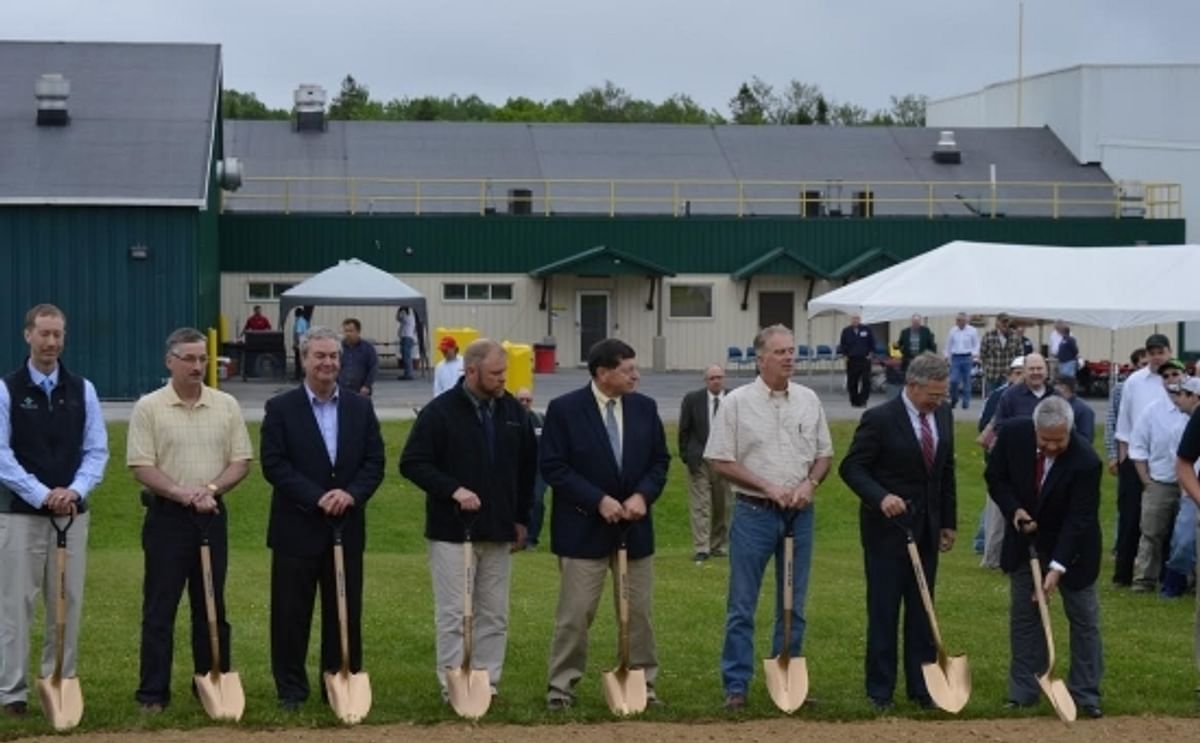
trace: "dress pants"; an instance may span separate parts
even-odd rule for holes
[[[694,471],[689,469],[688,480],[690,518],[694,552],[708,554],[726,547],[728,541],[729,521],[732,516],[732,493],[729,485],[707,461],[703,461]]]
[[[867,646],[865,662],[865,689],[867,696],[874,700],[891,701],[896,684],[898,655],[897,640],[901,609],[903,603],[904,670],[906,694],[911,699],[922,700],[928,697],[921,666],[936,659],[936,649],[911,562],[907,555],[884,554],[867,547],[864,552],[867,592]],[[919,545],[922,564],[931,595],[934,589],[938,559],[936,545]]]
[[[45,607],[45,632],[39,673],[46,678],[52,674],[57,650],[57,633],[55,627],[55,610],[59,587],[56,553],[56,533],[46,515],[2,513],[0,517],[0,619],[0,704],[27,701],[30,631],[34,620],[35,602],[41,592]],[[90,513],[77,514],[67,534],[67,576],[66,589],[67,607],[63,675],[69,678],[76,675],[77,650],[84,585]],[[65,526],[65,519],[59,519],[59,526]]]
[[[144,557],[144,571],[140,658],[140,681],[135,696],[140,703],[167,705],[171,698],[170,684],[173,659],[175,617],[184,588],[188,590],[191,625],[191,638],[194,674],[208,673],[212,664],[200,554],[201,528],[207,523],[210,546],[222,671],[229,671],[231,630],[225,615],[224,587],[227,570],[227,518],[224,505],[212,516],[200,515],[181,505],[155,496],[146,510],[142,534]]]
[[[473,615],[473,644],[472,667],[486,670],[494,693],[501,679],[506,652],[511,566],[511,542],[474,542]],[[462,665],[464,601],[464,544],[441,541],[429,541],[428,550],[435,602],[436,672],[441,689],[446,690],[445,671]]]
[[[548,700],[574,700],[573,687],[583,675],[587,665],[588,633],[600,601],[609,569],[616,570],[615,555],[611,558],[591,559],[559,557],[561,581],[548,669]],[[658,667],[652,620],[653,556],[628,561],[629,599],[630,667],[644,669],[650,698],[656,698],[655,689]],[[616,588],[614,579],[614,618],[616,618]]]
[[[846,364],[847,388],[851,406],[866,407],[869,397],[871,388],[871,360],[867,357],[847,357]]]
[[[1003,514],[999,507],[989,496],[985,502],[984,517],[984,550],[981,562],[981,567],[993,569],[999,569],[1006,525]]]
[[[1120,463],[1118,471],[1118,528],[1113,582],[1122,585],[1131,585],[1133,577],[1133,570],[1141,534],[1141,503],[1143,486],[1132,459],[1127,458]]]
[[[334,672],[341,668],[341,653],[333,556],[331,547],[319,556],[301,557],[283,554],[276,550],[272,554],[270,625],[271,631],[271,663],[278,698],[282,701],[302,702],[308,698],[310,691],[305,669],[315,595],[319,585],[321,598],[320,670]],[[363,554],[361,550],[346,549],[344,553],[350,661],[350,671],[354,674],[362,669],[361,621],[363,582]],[[325,695],[323,682],[318,678],[322,699]]]

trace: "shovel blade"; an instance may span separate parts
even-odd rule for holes
[[[364,672],[352,673],[341,671],[334,673],[324,672],[324,681],[328,700],[331,708],[340,721],[353,726],[365,719],[371,708],[372,696],[368,674]]]
[[[1049,700],[1057,715],[1063,722],[1072,722],[1076,720],[1077,714],[1076,705],[1065,684],[1062,680],[1053,678],[1048,674],[1037,676],[1037,681],[1043,692]]]
[[[38,678],[36,683],[44,715],[56,731],[74,729],[80,722],[84,707],[81,688],[77,677],[65,678],[52,676],[47,678]]]
[[[214,674],[194,674],[195,690],[206,713],[213,720],[240,720],[244,712],[245,702],[244,693],[239,674],[234,671]]]
[[[612,671],[604,672],[602,678],[605,697],[611,711],[617,715],[626,716],[643,712],[647,705],[647,687],[644,669],[628,669],[620,667]]]
[[[763,660],[765,682],[771,699],[779,709],[789,714],[802,706],[808,694],[808,677],[805,657],[776,657]]]
[[[970,672],[966,656],[955,656],[943,657],[940,663],[927,663],[922,665],[922,672],[928,693],[935,705],[944,711],[954,714],[958,713],[969,701],[971,690]]]
[[[491,688],[488,673],[481,669],[464,670],[460,667],[447,670],[446,679],[449,701],[452,707],[459,716],[472,720],[481,718],[489,709],[491,700]]]

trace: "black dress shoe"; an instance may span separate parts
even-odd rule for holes
[[[1080,712],[1086,717],[1090,719],[1099,719],[1103,717],[1103,713],[1098,705],[1081,705],[1079,708]]]
[[[1004,702],[1003,708],[1007,710],[1012,710],[1023,709],[1033,707],[1036,703],[1036,701],[1025,702],[1009,699]]]
[[[930,696],[922,696],[912,699],[922,710],[930,710],[938,708]]]
[[[3,709],[6,716],[17,718],[24,718],[27,714],[27,703],[24,701],[15,701],[4,705]]]
[[[888,699],[870,697],[869,700],[873,708],[877,712],[883,712],[890,711],[894,706],[892,700]]]
[[[303,700],[286,698],[281,698],[278,703],[280,710],[286,712],[290,713],[298,711],[303,704]]]

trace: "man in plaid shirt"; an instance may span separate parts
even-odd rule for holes
[[[1006,313],[999,313],[996,318],[994,328],[984,335],[980,347],[980,357],[985,385],[984,398],[998,387],[1006,383],[1010,365],[1015,358],[1023,354],[1021,342]]]

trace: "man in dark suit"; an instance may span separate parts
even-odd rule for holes
[[[1036,675],[1046,672],[1047,654],[1037,606],[1031,599],[1034,591],[1028,546],[1032,540],[1044,573],[1044,589],[1048,597],[1060,588],[1070,628],[1070,669],[1067,686],[1082,714],[1092,718],[1102,717],[1099,705],[1103,663],[1096,584],[1101,558],[1101,533],[1098,518],[1102,465],[1091,444],[1073,430],[1073,412],[1068,402],[1055,395],[1037,404],[1031,418],[1013,418],[1001,426],[985,472],[989,495],[999,507],[1007,523],[1000,564],[1011,580],[1010,630],[1011,660],[1008,691],[1009,707],[1031,706],[1040,695]]]
[[[729,485],[703,457],[704,451],[709,435],[711,421],[716,415],[725,392],[724,388],[725,372],[721,366],[715,364],[708,367],[705,373],[705,387],[691,392],[684,396],[681,407],[678,429],[678,446],[680,457],[688,468],[689,507],[694,550],[693,561],[701,565],[711,556],[717,557],[726,555],[725,546],[727,542],[732,498]]]
[[[906,372],[909,365],[915,357],[924,352],[936,352],[937,349],[933,332],[923,324],[923,318],[919,313],[911,316],[911,326],[901,331],[897,343],[902,359],[902,371]]]
[[[328,328],[313,327],[300,344],[305,376],[302,386],[268,400],[261,430],[261,457],[264,476],[273,488],[267,539],[272,552],[270,624],[272,669],[281,708],[294,711],[310,694],[305,668],[315,591],[321,588],[321,670],[336,671],[341,663],[332,548],[335,528],[340,528],[344,546],[351,672],[361,671],[361,622],[366,503],[383,480],[385,456],[379,425],[369,398],[338,392],[340,342]]]
[[[954,545],[956,524],[956,482],[951,408],[944,404],[948,392],[949,362],[929,352],[915,357],[907,372],[905,388],[899,396],[864,413],[849,450],[839,469],[840,476],[862,501],[859,514],[866,575],[868,620],[866,663],[866,693],[877,710],[890,709],[896,680],[898,621],[902,602],[904,606],[904,668],[907,696],[926,709],[932,706],[920,666],[936,659],[936,650],[907,549],[904,527],[911,528],[931,593],[934,589],[939,551],[948,551]]]
[[[630,666],[645,669],[650,704],[658,703],[654,689],[658,665],[651,619],[654,537],[650,510],[665,485],[669,459],[663,426],[653,399],[634,392],[639,378],[634,350],[621,340],[609,338],[596,343],[589,352],[588,365],[591,381],[587,386],[554,399],[548,407],[540,444],[540,465],[545,481],[552,489],[551,547],[559,559],[561,581],[549,664],[548,705],[551,710],[568,709],[574,702],[573,688],[585,671],[589,628],[598,606],[611,559],[624,533],[629,556]]]

